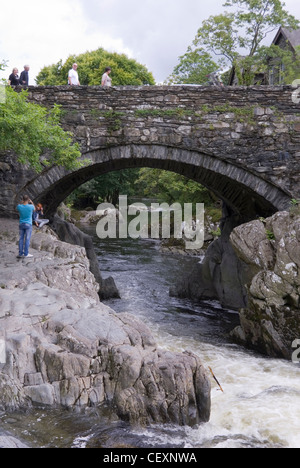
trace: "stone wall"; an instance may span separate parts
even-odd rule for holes
[[[38,87],[29,89],[29,100],[47,106],[62,105],[64,129],[74,132],[76,141],[80,143],[83,155],[91,158],[91,166],[71,174],[57,168],[47,169],[39,176],[19,171],[13,158],[5,156],[0,157],[0,175],[2,202],[0,213],[4,210],[12,212],[17,196],[26,190],[36,199],[42,199],[52,213],[59,203],[80,184],[104,172],[130,167],[148,166],[171,170],[185,175],[204,184],[212,190],[230,206],[240,212],[258,212],[268,214],[287,208],[289,198],[300,198],[300,126],[299,105],[292,103],[292,87],[226,87],[222,89],[214,87],[173,86],[169,87],[124,87],[105,89],[98,87]]]

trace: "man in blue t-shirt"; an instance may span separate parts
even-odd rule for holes
[[[33,256],[29,254],[29,248],[32,232],[32,219],[35,208],[32,202],[28,196],[24,194],[22,204],[16,206],[20,216],[20,226],[19,253],[18,258],[32,258]]]

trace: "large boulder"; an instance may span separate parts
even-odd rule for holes
[[[207,374],[198,357],[190,353],[174,353],[158,349],[150,331],[142,322],[128,314],[116,314],[113,310],[91,298],[50,288],[40,283],[27,285],[24,289],[0,290],[0,319],[5,331],[7,361],[0,369],[0,409],[15,409],[21,406],[35,404],[70,408],[74,407],[97,406],[105,403],[110,404],[121,418],[132,423],[173,423],[191,426],[210,419],[210,384]]]
[[[22,289],[31,284],[39,282],[59,290],[77,293],[99,300],[98,295],[99,286],[89,268],[90,264],[83,247],[68,244],[59,240],[52,230],[48,228],[38,231],[34,231],[31,241],[31,250],[34,258],[17,260],[16,257],[18,251],[17,244],[17,238],[18,226],[17,222],[10,221],[10,226],[15,222],[15,231],[5,230],[6,236],[2,235],[2,241],[0,235],[0,255],[1,265],[0,286],[4,289],[14,289],[18,288]]]
[[[84,233],[74,225],[64,220],[57,215],[54,217],[52,225],[60,240],[61,240],[70,244],[84,247],[90,263],[90,269],[99,285],[99,297],[103,300],[114,298],[120,298],[120,295],[114,280],[113,277],[103,278],[99,267],[99,263],[95,252],[92,237]]]
[[[296,213],[279,212],[266,220],[257,220],[237,227],[231,234],[231,241],[234,249],[240,260],[248,270],[250,279],[247,285],[248,297],[248,305],[240,310],[240,317],[241,325],[233,333],[234,338],[239,342],[271,356],[290,359],[293,351],[292,344],[296,339],[300,339],[300,215]]]
[[[150,330],[140,321],[130,314],[118,314],[100,302],[97,283],[89,268],[89,263],[84,248],[61,242],[51,231],[47,233],[38,232],[33,235],[31,252],[35,256],[31,259],[16,260],[17,248],[15,230],[17,223],[13,226],[12,231],[4,231],[4,223],[0,222],[0,250],[1,254],[0,271],[0,338],[5,344],[5,360],[0,352],[0,409],[17,409],[35,404],[44,406],[72,408],[109,404],[122,419],[138,424],[157,423],[172,423],[192,426],[210,419],[210,383],[207,373],[198,357],[190,353],[176,353],[158,349]]]

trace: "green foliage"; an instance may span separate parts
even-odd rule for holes
[[[5,69],[7,66],[7,62],[3,60],[0,62],[0,71],[6,70]]]
[[[213,61],[209,53],[202,48],[195,48],[192,46],[190,46],[187,51],[185,55],[179,57],[179,63],[174,69],[172,75],[168,78],[167,83],[170,84],[205,84],[208,80],[207,75],[218,69],[218,65]]]
[[[204,203],[210,205],[212,204],[212,198],[208,190],[196,182],[172,172],[155,169],[144,168],[140,170],[138,181],[136,181],[136,191],[142,194],[146,197],[153,198],[158,198],[160,202],[166,202],[170,204],[175,202],[184,203]]]
[[[69,132],[65,132],[60,125],[60,110],[59,105],[50,110],[33,103],[29,103],[27,99],[28,94],[26,90],[18,93],[8,87],[6,89],[6,98],[4,103],[0,104],[0,151],[4,152],[10,150],[14,151],[18,156],[20,163],[27,164],[38,172],[42,170],[43,167],[53,165],[63,166],[68,169],[73,169],[81,167],[84,163],[79,161],[81,154],[78,145],[72,143],[72,136]],[[47,151],[47,156],[40,157]]]
[[[72,195],[68,199],[68,203],[70,203],[77,208],[85,208],[89,206],[95,208],[99,203],[108,202],[118,206],[119,199],[119,195],[126,195],[130,196],[135,194],[134,184],[138,177],[139,169],[127,169],[125,170],[112,172],[98,177],[86,183],[74,191]]]
[[[67,202],[76,208],[83,209],[89,206],[95,208],[99,203],[108,202],[116,206],[119,201],[119,195],[137,196],[143,198],[157,199],[161,202],[166,202],[170,204],[177,202],[182,204],[187,203],[205,203],[206,207],[211,207],[210,215],[217,221],[220,219],[220,209],[214,209],[215,200],[208,190],[196,182],[174,173],[157,169],[144,168],[142,169],[128,169],[109,173],[98,177],[86,183],[79,188],[68,198]]]
[[[300,200],[296,199],[292,199],[291,201],[290,214],[292,217],[299,216],[300,216]]]
[[[211,233],[214,237],[220,237],[222,233],[221,230],[220,226],[217,230],[212,230]]]
[[[274,70],[274,73],[278,76],[279,80],[282,84],[292,84],[295,79],[299,78],[300,72],[300,47],[298,47],[295,54],[288,48],[283,50],[280,46],[271,45],[270,47],[262,46],[259,50],[256,56],[256,67],[263,73],[267,73],[271,65]]]
[[[241,45],[237,36],[237,29],[235,23],[235,14],[226,12],[223,14],[212,16],[203,22],[201,28],[199,29],[193,44],[196,47],[202,47],[204,46],[209,53],[215,53],[219,58],[219,63],[225,65],[229,60],[232,64],[237,55],[236,49]]]
[[[174,108],[172,109],[135,109],[134,113],[136,117],[151,117],[172,118],[183,118],[188,117],[195,116],[195,111],[194,111],[190,109],[178,108]]]
[[[271,240],[275,240],[275,236],[274,232],[270,231],[271,230],[266,230],[266,233],[268,240],[273,241]]]
[[[108,129],[110,133],[116,132],[117,131],[121,129],[122,121],[121,119],[126,115],[122,112],[115,111],[111,110],[112,111],[105,112],[104,115],[107,120],[109,124]]]
[[[68,79],[68,73],[74,63],[78,63],[78,72],[81,85],[100,85],[102,76],[106,67],[112,67],[111,77],[115,86],[126,85],[154,85],[155,81],[152,74],[148,71],[146,67],[140,64],[135,59],[130,59],[124,54],[110,53],[99,47],[99,49],[81,54],[77,56],[72,55],[63,64],[61,59],[57,64],[44,67],[36,78],[37,85],[67,85]]]
[[[299,206],[300,204],[300,200],[296,199],[292,199],[291,202],[291,206]]]
[[[296,29],[299,25],[299,21],[284,9],[284,3],[280,0],[227,0],[223,7],[235,8],[234,12],[226,11],[219,15],[211,16],[208,20],[204,21],[196,36],[194,43],[195,47],[204,47],[206,51],[219,57],[219,64],[223,66],[226,62],[235,67],[236,73],[240,84],[247,85],[252,84],[255,75],[262,65],[262,56],[267,57],[267,53],[270,52],[272,57],[277,54],[279,59],[282,55],[281,48],[274,46],[270,48],[263,47],[263,42],[269,33],[273,32],[281,26],[291,29]],[[291,60],[286,53],[283,58],[287,62]],[[294,64],[290,63],[288,75],[291,75],[291,69]]]

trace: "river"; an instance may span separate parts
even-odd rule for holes
[[[142,240],[120,240],[100,241],[94,236],[96,250],[104,277],[113,276],[121,294],[121,299],[105,302],[116,311],[132,313],[148,324],[160,347],[174,351],[189,350],[198,355],[206,367],[211,366],[225,393],[220,391],[216,383],[212,379],[212,409],[210,422],[195,428],[155,425],[145,429],[135,429],[120,421],[105,408],[101,411],[90,409],[80,413],[41,409],[10,414],[0,414],[0,426],[33,447],[83,448],[88,447],[130,447],[167,448],[171,447],[192,448],[300,448],[300,367],[290,362],[265,357],[232,344],[228,332],[238,324],[238,316],[236,312],[225,310],[216,302],[195,303],[191,301],[169,297],[169,289],[176,280],[187,274],[200,258],[160,252],[159,242]],[[90,234],[94,234],[96,228],[85,228]]]

